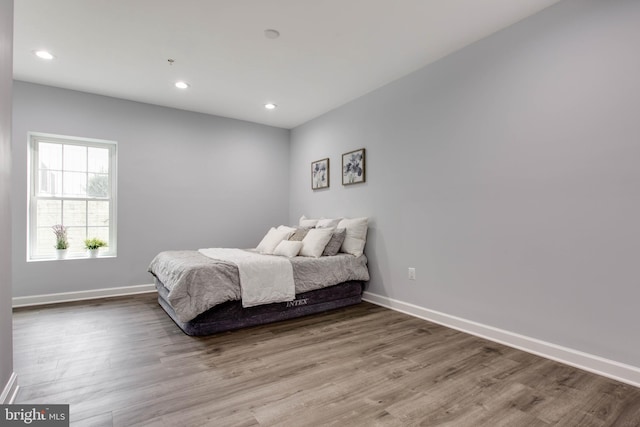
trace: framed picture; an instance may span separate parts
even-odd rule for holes
[[[365,149],[363,148],[357,150],[342,154],[342,184],[347,185],[365,182],[366,178],[365,159]]]
[[[328,188],[330,184],[329,181],[329,158],[325,158],[311,163],[311,187],[313,190],[325,188]]]

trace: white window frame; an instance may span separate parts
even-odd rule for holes
[[[28,132],[28,139],[28,206],[27,229],[27,261],[53,260],[55,257],[35,254],[36,247],[37,213],[37,200],[88,200],[109,200],[109,246],[101,250],[100,258],[116,257],[117,251],[117,142],[107,140],[32,132]],[[105,148],[109,150],[109,185],[110,189],[108,198],[79,197],[75,196],[40,196],[36,195],[39,165],[37,145],[40,142],[82,146],[86,147]],[[73,256],[64,259],[81,259],[89,256]]]

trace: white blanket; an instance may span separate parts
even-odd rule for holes
[[[293,276],[293,268],[291,262],[286,258],[277,256],[260,254],[239,249],[223,248],[198,249],[200,253],[210,258],[234,263],[238,266],[243,307],[248,307],[277,302],[293,301],[295,297],[295,286]]]

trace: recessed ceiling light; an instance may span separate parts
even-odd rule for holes
[[[35,55],[42,59],[49,60],[51,60],[55,57],[50,52],[43,50],[38,50],[33,52]]]
[[[180,89],[186,89],[191,86],[187,83],[183,81],[179,81],[175,83],[175,87],[179,88]]]
[[[264,30],[265,37],[271,39],[275,39],[279,37],[280,35],[280,34],[277,30],[271,29],[268,29]]]
[[[265,108],[271,110],[275,109],[277,106],[277,105],[272,103],[268,103],[264,105]]]

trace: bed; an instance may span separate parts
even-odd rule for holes
[[[305,230],[302,240],[295,241],[297,229],[282,226],[270,230],[257,248],[248,250],[216,248],[161,252],[151,262],[148,271],[153,275],[160,305],[181,330],[188,335],[201,336],[309,315],[360,303],[364,285],[369,279],[363,239],[354,246],[353,229],[339,228]],[[336,237],[343,236],[333,253],[326,253]],[[257,295],[250,294],[251,286],[256,288]],[[269,270],[256,269],[255,263]],[[317,244],[318,236],[324,236]],[[255,279],[257,284],[249,283]]]

